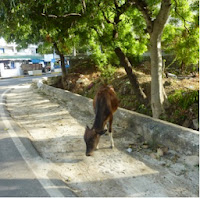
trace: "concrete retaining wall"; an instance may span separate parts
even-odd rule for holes
[[[161,144],[168,147],[173,150],[189,155],[199,155],[199,132],[194,130],[183,127],[173,124],[161,120],[150,118],[152,117],[147,116],[131,111],[125,109],[119,108],[114,116],[114,122],[128,131],[142,135],[145,139],[148,142],[156,144]],[[44,93],[52,97],[62,101],[66,103],[72,107],[80,109],[85,113],[93,115],[92,99],[87,98],[77,94],[72,93],[68,91],[52,87],[45,84],[44,85],[42,80],[39,81],[34,81],[39,89]]]

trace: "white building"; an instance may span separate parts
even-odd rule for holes
[[[18,52],[17,47],[18,46],[14,43],[6,43],[6,41],[2,38],[0,38],[0,77],[11,77],[23,75],[23,72],[21,68],[21,64],[26,64],[39,63],[44,64],[44,57],[41,55],[37,53],[37,46],[35,45],[29,45],[27,49],[19,50]]]

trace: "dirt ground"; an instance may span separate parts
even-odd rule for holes
[[[197,197],[199,184],[199,170],[198,163],[195,156],[183,156],[173,151],[168,151],[166,155],[155,158],[156,153],[146,146],[140,149],[132,146],[130,150],[130,145],[137,145],[138,137],[136,136],[131,139],[123,135],[123,129],[118,126],[113,126],[114,130],[115,149],[110,149],[109,135],[105,135],[101,138],[99,151],[95,151],[94,156],[90,157],[85,157],[85,144],[83,138],[86,124],[91,126],[94,118],[84,114],[77,109],[69,109],[67,105],[51,99],[34,89],[28,85],[22,85],[7,94],[7,108],[14,120],[18,122],[28,133],[34,146],[42,157],[54,163],[56,171],[71,189],[79,196],[83,196],[98,197],[98,196],[109,197],[115,196],[122,197],[166,197],[170,196],[177,197]]]
[[[106,82],[109,84],[113,85],[120,103],[119,104],[120,107],[150,116],[152,116],[150,101],[151,95],[151,77],[149,73],[144,73],[144,68],[139,70],[133,70],[138,79],[140,85],[146,95],[148,100],[148,104],[144,105],[137,99],[136,95],[133,90],[124,68],[117,68],[113,75],[106,80],[102,77],[100,72],[96,71],[94,67],[82,67],[80,66],[74,69],[73,68],[68,72],[66,80],[67,85],[66,88],[67,90],[90,98],[94,98],[95,92],[101,84]],[[195,75],[168,77],[163,76],[163,82],[166,94],[169,100],[168,106],[164,115],[162,115],[160,119],[186,127],[191,128],[195,130],[199,130],[199,125],[198,121],[199,116],[198,112],[198,95],[195,100],[193,92],[197,93],[199,89],[199,75],[197,72]],[[62,88],[61,77],[58,81],[54,83],[50,83],[50,85],[58,88]],[[177,99],[177,93],[179,93],[179,99]],[[181,99],[183,104],[179,105]]]

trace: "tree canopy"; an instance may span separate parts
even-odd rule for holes
[[[173,54],[175,56],[175,60],[179,63],[180,67],[184,65],[186,67],[185,68],[181,68],[179,69],[184,69],[192,64],[197,64],[199,60],[199,5],[198,1],[182,1],[178,3],[180,4],[175,3],[173,6],[175,7],[171,10],[171,17],[164,31],[163,39],[163,43],[164,49],[167,53]]]
[[[112,59],[116,59],[114,52],[110,49],[120,45],[124,52],[131,55],[140,55],[148,50],[149,42],[149,37],[146,33],[147,29],[142,13],[137,9],[135,9],[135,4],[140,1],[87,1],[76,0],[72,1],[58,0],[37,1],[33,0],[28,1],[18,0],[2,0],[0,3],[1,7],[0,12],[0,19],[1,29],[0,36],[4,37],[7,42],[14,41],[22,47],[27,47],[29,43],[45,45],[41,49],[49,48],[53,41],[56,41],[65,54],[71,53],[72,47],[83,48],[94,53],[94,57],[98,64],[104,64],[115,63]],[[198,14],[199,4],[197,0],[185,1],[173,0],[169,22],[164,30],[162,41],[165,51],[176,54],[177,58],[180,62],[184,59],[186,64],[197,63],[198,59]],[[118,26],[119,37],[117,41],[112,42],[112,21],[114,24],[114,15],[116,11],[115,6],[116,2],[120,5],[127,4],[127,8],[125,12],[121,14]],[[145,1],[146,7],[149,11],[153,20],[159,12],[160,0],[155,1],[149,0]],[[189,45],[191,50],[187,50]]]
[[[20,47],[25,48],[29,44],[38,44],[40,52],[49,52],[54,48],[61,58],[63,73],[63,79],[65,78],[64,55],[71,53],[74,48],[91,52],[91,56],[99,67],[102,72],[112,72],[111,65],[115,66],[123,63],[130,80],[135,76],[128,68],[132,67],[129,61],[128,57],[141,55],[147,51],[151,51],[151,62],[152,86],[152,91],[151,101],[156,101],[152,103],[152,110],[156,105],[158,109],[163,109],[164,101],[166,99],[162,83],[162,70],[163,70],[161,50],[173,54],[180,65],[182,69],[192,64],[197,64],[199,59],[198,54],[199,40],[198,36],[199,26],[199,2],[195,0],[121,0],[105,1],[107,0],[47,0],[43,1],[29,0],[1,0],[0,5],[0,21],[1,29],[0,36],[5,38],[7,42],[15,41]],[[155,110],[153,114],[159,117],[162,111]],[[138,82],[134,78],[133,83],[133,87],[140,89],[139,85],[134,87]],[[138,96],[142,96],[142,90],[140,90]],[[154,98],[157,93],[157,99]]]

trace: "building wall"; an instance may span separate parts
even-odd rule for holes
[[[21,64],[23,63],[20,62],[15,62],[15,68],[13,69],[9,69],[4,67],[4,63],[0,63],[0,73],[1,77],[5,78],[9,77],[13,77],[20,76],[24,73],[23,72],[21,68]]]
[[[9,55],[36,55],[37,53],[36,48],[37,50],[37,46],[35,45],[29,45],[27,49],[25,49],[17,50],[17,45],[14,43],[6,43],[6,41],[2,38],[0,38],[0,54]]]
[[[35,45],[29,45],[27,49],[25,49],[17,50],[17,44],[15,43],[6,43],[6,41],[2,38],[0,38],[0,76],[3,77],[13,77],[23,75],[23,72],[21,68],[21,64],[24,63],[28,63],[35,57],[36,60],[38,56],[37,51],[37,46]]]

